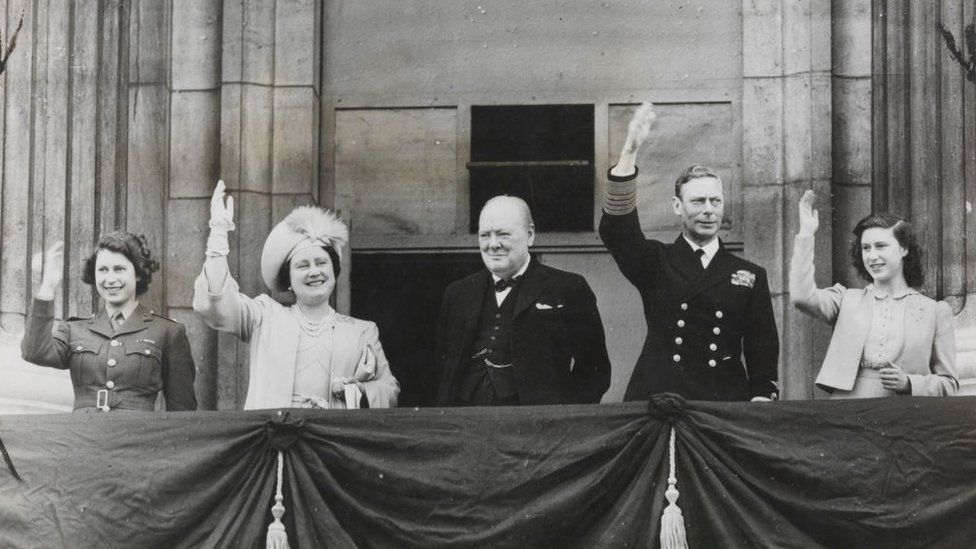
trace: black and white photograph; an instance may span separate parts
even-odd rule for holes
[[[0,0],[0,549],[345,548],[972,549],[976,540],[976,0]]]

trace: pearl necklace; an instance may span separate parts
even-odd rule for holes
[[[299,316],[299,325],[304,332],[311,337],[315,338],[321,336],[330,325],[329,322],[335,313],[335,310],[330,310],[329,314],[323,319],[319,321],[313,321],[307,317],[298,304],[294,304]]]

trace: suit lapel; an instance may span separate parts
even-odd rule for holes
[[[519,284],[515,305],[513,313],[513,318],[517,317],[536,302],[536,298],[545,290],[546,286],[547,273],[541,266],[536,259],[533,259],[529,265]]]
[[[668,249],[668,253],[670,265],[675,268],[684,279],[684,288],[688,288],[701,276],[700,265],[700,260],[694,252],[683,236],[679,234],[675,241]]]
[[[101,307],[95,316],[88,321],[89,330],[107,338],[112,338],[114,334],[114,331],[111,325],[111,322],[104,307]]]
[[[462,295],[467,297],[464,300],[464,328],[463,332],[464,336],[464,343],[460,349],[466,349],[470,342],[473,338],[477,329],[480,315],[484,306],[490,277],[490,273],[486,270],[472,280],[471,285],[462,292]]]

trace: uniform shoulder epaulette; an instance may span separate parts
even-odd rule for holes
[[[179,322],[171,318],[158,313],[153,310],[150,310],[147,314],[146,316],[151,317],[155,317],[163,319],[168,321],[170,322],[177,323]]]
[[[66,321],[90,320],[96,317],[96,313],[93,313],[87,316],[71,316],[66,319]]]

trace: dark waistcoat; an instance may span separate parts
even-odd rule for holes
[[[512,330],[514,307],[517,298],[518,286],[514,287],[499,307],[494,290],[489,284],[480,317],[478,327],[462,373],[458,383],[457,396],[459,401],[482,405],[487,405],[493,402],[471,402],[471,398],[484,383],[489,384],[494,396],[500,400],[517,399],[517,391],[512,367],[502,368],[493,367],[486,362],[499,366],[512,364]]]

